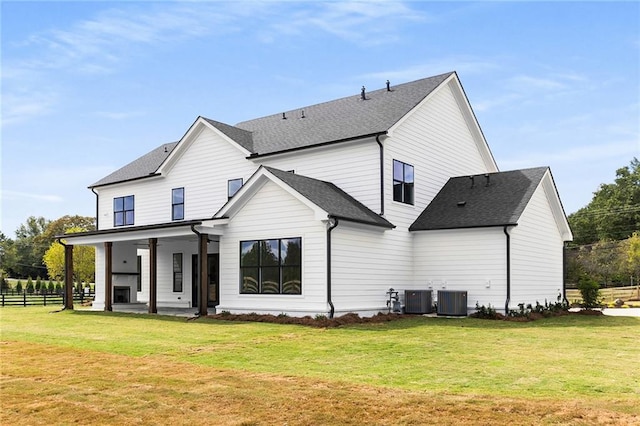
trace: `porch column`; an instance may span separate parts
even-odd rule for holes
[[[157,238],[150,238],[149,241],[150,270],[149,283],[149,308],[148,312],[151,314],[157,314]]]
[[[105,256],[105,302],[104,311],[112,311],[112,297],[113,293],[112,276],[112,242],[104,242]]]
[[[207,312],[208,296],[208,234],[199,234],[199,249],[198,253],[199,269],[199,276],[200,280],[199,285],[199,308],[198,312],[199,316],[205,316],[209,313]]]
[[[70,310],[74,310],[73,303],[73,245],[65,245],[65,271],[64,275],[65,287],[65,303],[64,308]]]

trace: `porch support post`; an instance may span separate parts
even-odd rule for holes
[[[65,284],[65,303],[64,308],[70,310],[74,310],[73,301],[73,245],[65,245],[65,272],[64,276]]]
[[[199,267],[199,288],[200,292],[199,297],[199,307],[198,316],[205,316],[209,313],[207,312],[208,298],[208,234],[199,234],[199,249],[198,253]]]
[[[150,270],[149,283],[149,314],[157,314],[157,238],[150,238],[149,241]]]
[[[104,311],[112,311],[112,303],[113,287],[112,276],[113,278],[112,269],[112,242],[104,242],[105,256],[105,274],[104,278],[105,286],[105,302]]]

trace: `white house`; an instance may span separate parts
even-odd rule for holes
[[[96,195],[97,231],[64,236],[69,259],[76,244],[96,246],[96,309],[111,310],[114,303],[146,303],[153,314],[158,306],[196,308],[200,315],[214,312],[287,314],[292,316],[337,315],[349,312],[369,315],[388,310],[389,288],[398,290],[401,301],[406,290],[421,290],[437,299],[439,291],[466,291],[465,309],[473,310],[477,303],[507,309],[522,303],[553,301],[563,292],[563,247],[572,237],[550,170],[546,167],[500,173],[455,72],[411,82],[360,94],[230,125],[199,116],[179,142],[165,144],[89,186]]]

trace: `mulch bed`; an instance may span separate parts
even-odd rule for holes
[[[249,314],[236,314],[223,313],[219,314],[208,315],[207,318],[230,321],[261,322],[280,324],[291,324],[302,325],[319,328],[331,328],[354,324],[380,323],[409,318],[415,318],[417,315],[401,314],[393,314],[379,313],[371,317],[361,317],[357,314],[353,313],[346,314],[335,318],[321,317],[313,318],[309,316],[301,317],[293,317],[285,315],[276,315],[251,313]],[[518,322],[527,322],[554,316],[570,315],[574,314],[579,315],[594,315],[599,316],[604,314],[599,310],[584,309],[576,312],[560,311],[545,315],[533,311],[526,316],[506,316],[497,312],[494,317],[484,319],[500,320]],[[475,317],[472,313],[469,317]]]

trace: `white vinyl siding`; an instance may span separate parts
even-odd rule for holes
[[[481,155],[453,94],[448,84],[437,90],[423,106],[413,111],[393,132],[390,138],[385,141],[385,192],[386,204],[385,211],[387,219],[399,227],[408,227],[433,198],[450,177],[484,173],[490,171],[487,167]],[[393,201],[392,185],[393,179],[392,159],[399,160],[414,166],[414,206]]]
[[[246,160],[243,153],[210,129],[204,129],[195,138],[169,171],[168,176],[149,178],[97,188],[99,204],[98,211],[99,229],[113,229],[113,198],[133,194],[135,198],[135,226],[170,222],[172,218],[171,192],[173,188],[181,187],[185,188],[184,220],[201,219],[213,216],[228,200],[227,193],[227,183],[229,179],[240,178],[248,179],[258,166]]]
[[[511,308],[516,310],[518,303],[531,304],[535,306],[536,301],[543,305],[547,301],[551,303],[557,302],[557,295],[562,292],[563,282],[563,242],[550,207],[543,185],[539,185],[520,218],[518,226],[512,229],[512,275]]]
[[[330,182],[342,189],[376,213],[380,213],[380,154],[379,147],[374,138],[364,141],[340,143],[283,155],[273,156],[255,160],[257,164],[262,164],[286,171],[294,170],[296,174]]]
[[[276,184],[268,181],[252,196],[238,213],[232,217],[220,244],[220,304],[218,311],[269,313],[275,314],[286,313],[293,316],[327,314],[326,291],[326,224],[315,219],[314,212]],[[302,295],[240,294],[240,241],[276,239],[292,237],[302,237]]]
[[[432,289],[434,301],[438,290],[460,290],[468,292],[468,308],[474,311],[476,303],[503,310],[506,299],[506,237],[501,226],[494,228],[481,228],[452,230],[420,231],[415,233],[414,255],[415,279],[419,289]]]
[[[369,315],[386,310],[387,292],[391,286],[396,289],[404,289],[412,287],[412,269],[413,265],[410,246],[406,237],[406,232],[398,232],[381,228],[355,224],[341,220],[338,225],[332,232],[332,297],[337,316],[351,311]],[[390,250],[389,247],[403,247],[398,250]]]

